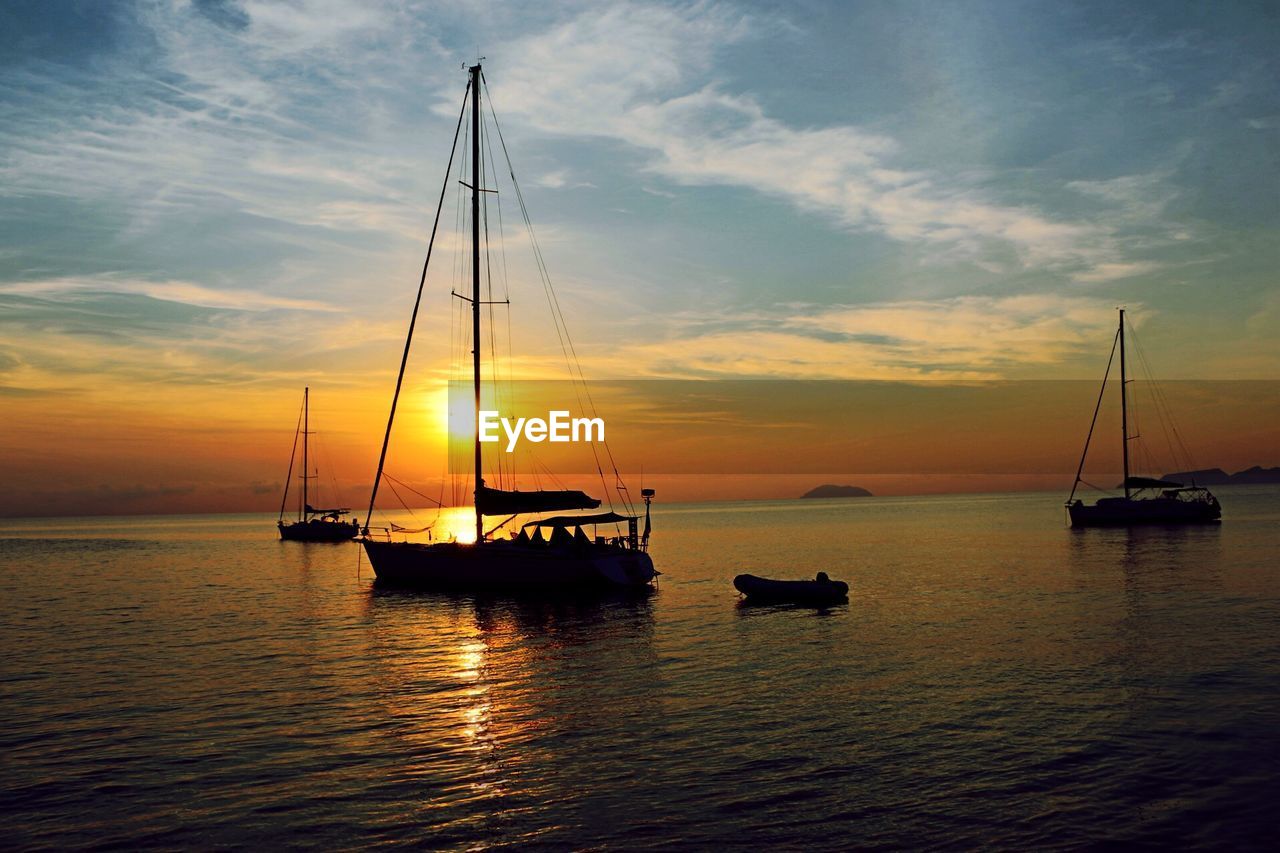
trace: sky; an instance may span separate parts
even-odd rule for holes
[[[463,66],[481,56],[493,103],[584,373],[603,379],[839,379],[944,382],[1098,379],[1111,343],[1117,306],[1126,305],[1154,371],[1167,380],[1271,382],[1280,377],[1280,8],[1273,3],[840,2],[476,3],[213,0],[126,2],[17,2],[0,9],[0,478],[9,484],[0,515],[270,509],[278,500],[303,385],[309,385],[331,476],[353,502],[370,481],[466,77]],[[456,348],[448,262],[430,277],[409,374],[396,470],[417,483],[439,469],[438,406]],[[511,349],[516,373],[543,376],[562,362],[540,285],[513,259]],[[1256,429],[1277,400],[1274,390],[1250,395],[1265,408],[1228,407],[1239,421],[1219,425],[1212,464],[1280,464],[1275,433]],[[1088,412],[1043,426],[1076,453]],[[766,496],[769,485],[726,494],[685,486],[681,497]],[[502,209],[512,238],[521,229],[510,193]],[[853,459],[842,467],[871,472],[876,460]]]

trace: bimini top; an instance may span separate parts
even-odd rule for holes
[[[522,528],[539,527],[575,527],[637,520],[637,516],[626,516],[611,512],[589,515],[565,516],[557,516],[536,520],[524,524]]]

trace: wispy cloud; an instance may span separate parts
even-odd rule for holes
[[[102,276],[92,278],[43,280],[0,285],[0,336],[12,342],[12,348],[0,353],[0,384],[26,391],[86,394],[110,399],[141,386],[255,385],[293,387],[322,374],[329,385],[359,384],[359,366],[388,363],[404,331],[402,322],[348,316],[340,307],[320,302],[202,286],[188,282],[153,282]]]
[[[550,189],[561,189],[590,188],[594,186],[591,182],[575,179],[567,169],[558,169],[542,174],[533,181],[534,185]]]
[[[883,379],[977,379],[1026,378],[1047,367],[1056,368],[1083,355],[1092,358],[1106,349],[1115,319],[1114,306],[1105,300],[1059,295],[1027,295],[1006,297],[969,296],[929,301],[903,301],[847,306],[779,305],[768,311],[731,315],[684,315],[673,318],[668,339],[629,346],[601,366],[674,378],[717,377]]]
[[[1132,277],[1153,272],[1159,269],[1160,265],[1154,262],[1106,262],[1098,263],[1084,270],[1078,271],[1072,274],[1072,279],[1077,282],[1086,283],[1097,283]]]
[[[1089,283],[1137,273],[1139,267],[1126,259],[1113,227],[1093,219],[1060,219],[1028,205],[1001,204],[986,190],[918,164],[902,163],[902,148],[894,138],[853,126],[796,127],[770,115],[753,95],[731,93],[710,77],[712,58],[722,46],[754,37],[764,25],[724,4],[704,3],[679,8],[617,3],[590,9],[548,31],[520,39],[508,52],[519,59],[494,87],[500,106],[547,133],[609,137],[652,152],[647,168],[679,184],[741,186],[787,200],[800,209],[826,214],[844,228],[873,231],[944,254],[978,257],[993,246],[1012,248],[1021,267],[1057,269]]]
[[[94,68],[32,63],[11,70],[6,85],[11,119],[0,133],[0,195],[61,197],[100,202],[130,220],[123,236],[141,239],[176,219],[197,220],[217,212],[287,225],[420,238],[431,206],[407,179],[418,175],[421,154],[407,149],[405,129],[416,117],[396,118],[387,101],[397,99],[406,73],[394,65],[404,47],[400,26],[409,11],[398,6],[325,0],[284,3],[214,3],[156,2],[120,14],[135,17],[136,52],[102,58]]]
[[[151,299],[200,307],[244,311],[262,311],[272,309],[282,309],[333,312],[341,309],[337,306],[313,300],[296,299],[243,290],[217,289],[187,281],[150,281],[121,278],[109,275],[96,275],[82,278],[61,278],[15,282],[0,284],[0,294],[36,297],[48,299],[81,295],[120,294],[145,296]]]

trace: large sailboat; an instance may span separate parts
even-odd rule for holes
[[[493,305],[491,272],[489,298],[482,291],[481,272],[491,267],[481,261],[481,227],[488,235],[488,214],[481,215],[481,194],[498,192],[485,186],[481,145],[482,134],[481,91],[485,84],[480,63],[471,66],[450,158],[407,336],[361,542],[379,582],[420,587],[499,593],[523,591],[561,591],[600,588],[648,588],[657,574],[649,553],[651,489],[644,489],[644,530],[639,529],[639,514],[600,510],[601,501],[575,489],[523,491],[491,487],[485,480],[485,460],[480,439],[482,305]],[[452,293],[470,307],[471,379],[474,387],[473,464],[474,541],[414,542],[391,539],[400,530],[393,525],[384,538],[371,534],[370,526],[384,466],[419,307],[459,139],[469,108],[470,182],[458,179],[469,191],[470,294]],[[594,512],[536,518],[521,525],[515,537],[497,538],[496,531],[520,516],[585,510]],[[506,516],[506,520],[486,532],[486,517]],[[602,525],[616,535],[587,535],[586,530],[596,533]],[[619,490],[619,497],[631,511],[630,500]],[[515,181],[509,159],[506,167]]]
[[[309,428],[309,386],[304,391],[303,407],[300,422],[295,434],[280,512],[277,524],[281,539],[293,541],[328,542],[340,542],[354,539],[359,534],[359,524],[353,519],[343,521],[342,516],[350,514],[348,508],[317,509],[310,505],[310,481],[318,478],[311,471],[309,448],[312,432]],[[285,516],[294,461],[296,457],[299,436],[302,440],[302,488],[295,521],[286,521]]]
[[[1135,525],[1179,525],[1213,523],[1221,521],[1221,507],[1215,496],[1206,488],[1161,479],[1130,475],[1130,441],[1128,387],[1125,344],[1125,310],[1120,308],[1118,327],[1112,349],[1113,360],[1118,346],[1120,358],[1121,437],[1123,477],[1120,487],[1124,496],[1104,497],[1089,505],[1074,497],[1081,484],[1084,465],[1111,369],[1109,361],[1072,490],[1066,504],[1072,527],[1130,526]]]

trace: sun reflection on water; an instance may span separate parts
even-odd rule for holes
[[[620,714],[634,720],[653,718],[647,690],[637,691],[631,679],[610,676],[618,667],[634,675],[638,666],[647,671],[652,662],[652,614],[648,601],[516,601],[400,591],[374,586],[370,596],[371,657],[380,662],[382,713],[397,734],[397,775],[413,787],[436,786],[448,795],[415,803],[413,821],[425,825],[453,825],[459,820],[480,832],[489,822],[534,821],[533,838],[555,830],[555,822],[538,823],[566,791],[577,788],[576,776],[586,765],[573,757],[583,743],[581,733],[601,730],[600,719]]]

